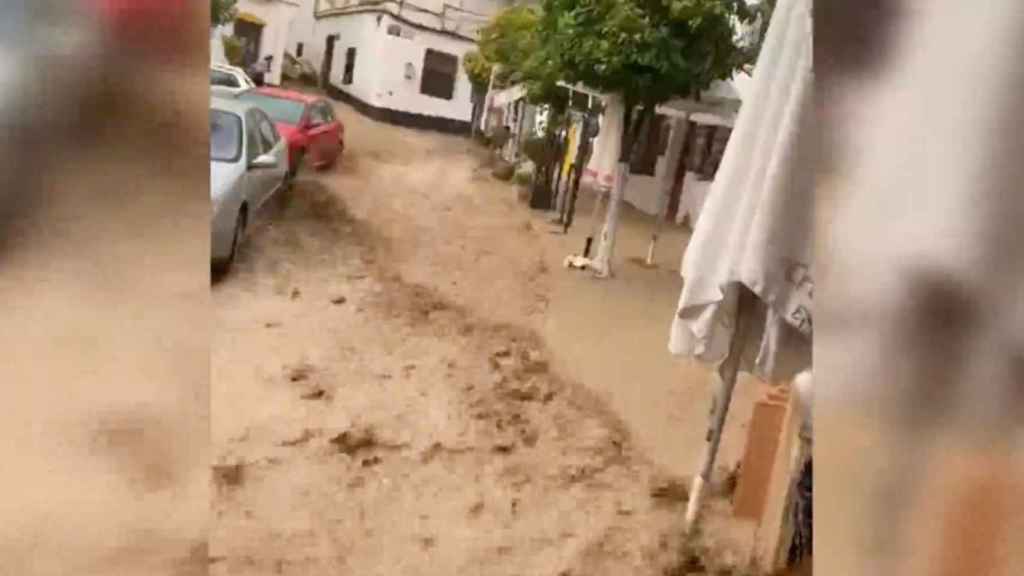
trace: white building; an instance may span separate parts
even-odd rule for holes
[[[285,51],[288,45],[293,21],[299,14],[301,4],[300,0],[240,0],[237,4],[238,14],[234,23],[211,30],[211,59],[215,62],[226,63],[222,41],[222,35],[235,35],[247,40],[247,49],[243,63],[245,67],[262,60],[271,55],[271,68],[265,79],[266,83],[273,85],[280,85]]]
[[[472,114],[471,85],[462,67],[462,56],[476,48],[477,31],[510,2],[506,0],[456,0],[450,3],[443,0],[303,0],[301,12],[292,25],[288,52],[310,61],[320,72],[321,83],[332,96],[349,102],[369,116],[394,123],[454,132],[469,132]]]
[[[630,176],[624,194],[624,200],[642,212],[652,215],[658,214],[661,196],[666,185],[665,178],[671,166],[676,176],[671,185],[667,216],[676,223],[687,221],[691,227],[695,225],[729,135],[744,93],[750,81],[750,75],[740,72],[730,82],[717,82],[707,91],[703,93],[700,102],[685,100],[671,101],[658,108],[657,132],[644,142],[637,142]],[[678,151],[671,158],[670,151]]]

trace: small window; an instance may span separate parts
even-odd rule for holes
[[[346,59],[342,82],[343,85],[348,85],[352,84],[354,75],[354,69],[356,60],[357,50],[355,47],[349,47],[346,52]]]
[[[398,37],[402,37],[402,29],[400,25],[396,24],[389,24],[386,31],[388,35]]]
[[[270,152],[276,145],[280,138],[278,133],[273,124],[265,114],[257,113],[258,122],[258,126],[261,138],[262,151],[265,153]]]
[[[303,56],[304,50],[304,45],[302,42],[298,42],[296,48],[296,58],[300,58]]]
[[[453,98],[458,65],[458,58],[454,55],[427,49],[425,55],[421,78],[421,93],[433,97],[449,100]]]
[[[310,110],[310,126],[320,126],[330,122],[329,117],[326,112],[325,107],[320,103],[315,103]]]
[[[327,123],[332,123],[335,119],[332,107],[326,101],[322,101],[317,104],[321,107],[321,112]]]
[[[245,128],[246,138],[246,157],[247,163],[251,162],[261,154],[261,137],[257,125],[258,121],[256,116],[249,113],[246,117],[246,124]]]

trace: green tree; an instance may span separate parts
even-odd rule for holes
[[[520,85],[526,90],[526,101],[533,105],[546,107],[549,115],[545,133],[540,142],[531,142],[530,151],[546,150],[551,151],[558,150],[557,137],[567,118],[566,112],[569,104],[568,91],[558,84],[562,75],[555,62],[545,57],[540,27],[541,13],[536,7],[517,5],[503,11],[481,30],[478,46],[481,56],[494,66],[494,86],[499,87]],[[531,154],[536,168],[534,183],[536,193],[549,195],[558,157],[555,153]]]
[[[211,26],[216,27],[224,25],[233,21],[237,14],[237,0],[210,0],[211,4]]]
[[[477,51],[472,51],[463,56],[463,67],[474,89],[486,89],[489,84],[493,65]]]
[[[542,60],[566,82],[577,83],[622,98],[623,128],[618,169],[621,173],[612,192],[595,266],[600,276],[608,274],[622,196],[634,144],[658,105],[677,97],[697,99],[715,80],[727,80],[745,63],[745,55],[738,43],[738,25],[749,21],[754,16],[743,0],[543,0],[537,35],[542,39],[536,59]]]
[[[538,28],[540,17],[539,12],[533,7],[520,5],[507,8],[500,13],[480,31],[478,43],[480,53],[485,60],[496,66],[495,84],[500,87],[522,83],[527,61],[536,54],[540,47],[540,39],[538,35]]]

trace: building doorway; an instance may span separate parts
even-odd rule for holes
[[[333,64],[333,60],[335,45],[338,36],[333,34],[327,36],[326,41],[321,70],[320,78],[321,88],[325,89],[329,87],[330,78],[330,74]]]
[[[241,19],[237,19],[234,24],[234,36],[241,38],[244,42],[244,50],[242,58],[242,68],[248,70],[259,61],[263,28],[263,25]]]

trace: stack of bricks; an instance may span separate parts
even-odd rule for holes
[[[749,427],[745,451],[742,462],[741,473],[733,503],[735,516],[757,521],[762,519],[766,507],[779,453],[779,449],[785,429],[791,394],[789,386],[771,386],[766,389],[764,396],[755,405]]]

